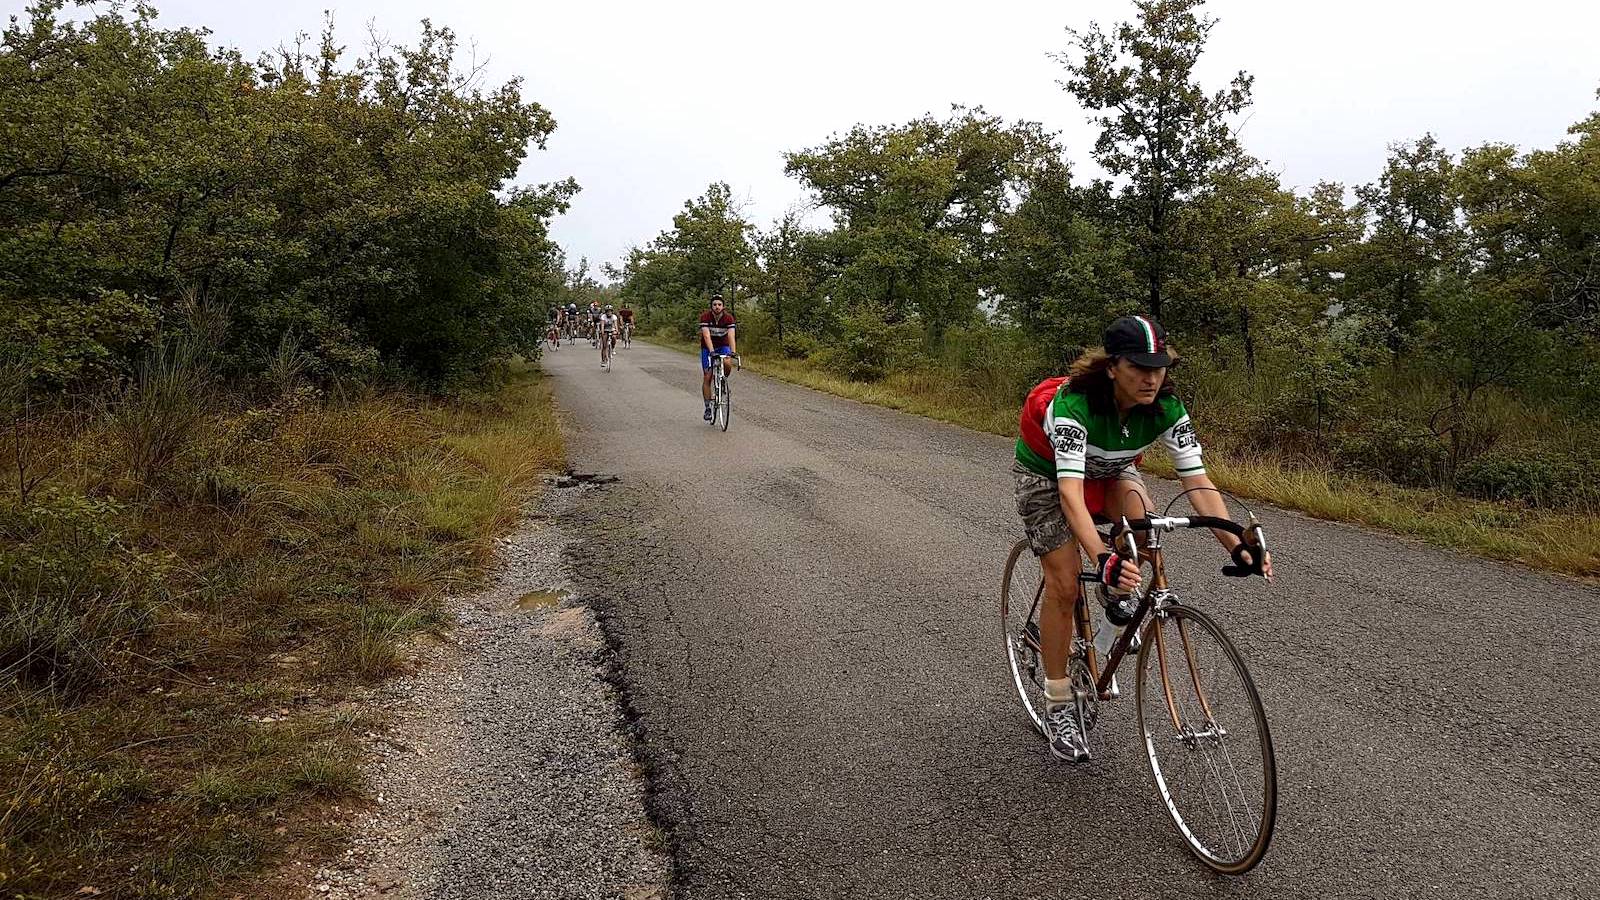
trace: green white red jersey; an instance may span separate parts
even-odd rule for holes
[[[1180,477],[1205,473],[1201,447],[1183,403],[1175,396],[1163,395],[1150,405],[1133,410],[1124,421],[1114,409],[1103,412],[1092,411],[1087,394],[1071,391],[1067,377],[1049,378],[1031,391],[1021,413],[1021,435],[1016,444],[1016,460],[1029,470],[1049,478],[1108,479],[1135,465],[1143,452],[1159,441],[1165,446]]]

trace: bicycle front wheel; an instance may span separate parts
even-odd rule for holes
[[[1264,708],[1240,653],[1212,619],[1192,608],[1175,604],[1160,611],[1147,628],[1138,657],[1137,711],[1152,777],[1163,804],[1189,849],[1205,864],[1223,875],[1240,875],[1257,865],[1266,853],[1275,822],[1277,803],[1275,756]]]
[[[728,429],[731,417],[731,387],[725,374],[721,378],[721,416],[720,427],[725,433]]]

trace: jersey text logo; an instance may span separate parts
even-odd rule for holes
[[[1058,453],[1081,453],[1086,451],[1086,430],[1080,426],[1072,424],[1059,424],[1054,427],[1053,445]]]
[[[1173,426],[1173,439],[1176,446],[1181,449],[1187,449],[1198,445],[1198,438],[1192,422],[1185,421]]]

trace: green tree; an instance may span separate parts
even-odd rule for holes
[[[1451,275],[1430,286],[1426,294],[1430,307],[1428,343],[1430,368],[1444,379],[1449,388],[1448,399],[1429,420],[1435,433],[1449,440],[1448,474],[1451,478],[1470,452],[1482,449],[1478,435],[1474,435],[1476,402],[1487,388],[1514,383],[1520,376],[1533,374],[1547,354],[1549,335],[1534,327],[1534,312],[1510,292],[1488,285],[1473,285],[1461,276]]]
[[[761,278],[750,238],[754,230],[737,207],[730,186],[721,182],[712,184],[703,195],[685,202],[683,210],[674,216],[672,228],[662,232],[645,247],[633,247],[619,272],[619,296],[637,305],[644,315],[655,322],[671,321],[685,337],[694,334],[694,318],[712,293],[722,293],[729,304],[750,293]]]
[[[690,293],[702,297],[721,292],[731,304],[752,280],[754,253],[750,238],[753,228],[740,211],[728,184],[719,182],[711,185],[704,194],[685,203],[683,210],[674,217],[672,230],[664,234],[658,243],[661,248],[680,256],[679,274],[684,288]]]
[[[477,373],[516,352],[537,352],[534,295],[559,290],[558,251],[547,235],[549,219],[564,210],[577,185],[568,180],[530,189],[509,187],[531,146],[541,147],[556,125],[542,105],[523,101],[516,81],[485,90],[474,73],[457,68],[455,35],[425,22],[413,48],[375,43],[348,67],[330,22],[312,51],[296,44],[249,65],[233,50],[211,48],[203,31],[158,28],[152,7],[116,5],[81,22],[61,19],[62,0],[42,0],[10,23],[0,44],[0,291],[0,343],[39,345],[36,322],[70,319],[107,324],[56,336],[66,355],[40,370],[56,380],[128,365],[149,322],[172,318],[185,292],[229,306],[235,324],[229,346],[233,367],[246,370],[287,335],[296,335],[324,371],[385,370],[436,385]],[[132,316],[109,298],[126,298],[148,312]],[[68,358],[102,360],[86,370]]]
[[[808,208],[797,204],[775,219],[769,228],[757,233],[754,240],[760,263],[757,291],[764,306],[768,306],[773,316],[780,345],[784,344],[786,324],[797,323],[802,327],[815,327],[819,297],[816,292],[820,268],[816,256],[816,234],[804,227],[803,220]]]
[[[1023,200],[999,221],[994,241],[999,294],[998,310],[1037,346],[1054,369],[1064,368],[1084,346],[1092,345],[1111,316],[1139,307],[1139,286],[1128,267],[1129,248],[1119,239],[1115,230],[1104,227],[1102,211],[1112,202],[1107,184],[1099,183],[1082,189],[1072,185],[1066,162],[1053,160],[1031,173],[1023,184]]]
[[[1253,77],[1240,71],[1225,89],[1207,94],[1192,74],[1217,20],[1196,14],[1204,0],[1137,0],[1138,21],[1121,23],[1108,33],[1092,22],[1087,31],[1069,30],[1073,47],[1057,57],[1069,75],[1062,85],[1085,107],[1098,113],[1089,120],[1102,129],[1094,149],[1095,159],[1109,172],[1128,181],[1121,195],[1120,217],[1136,250],[1135,269],[1145,285],[1150,313],[1160,318],[1175,251],[1172,221],[1182,203],[1205,185],[1214,168],[1237,153],[1237,144],[1227,120],[1250,106]]]
[[[1254,377],[1263,330],[1285,319],[1305,321],[1324,313],[1328,301],[1311,292],[1298,264],[1304,256],[1302,248],[1327,240],[1317,220],[1295,196],[1281,186],[1278,177],[1254,159],[1240,153],[1220,167],[1191,201],[1179,210],[1172,223],[1177,245],[1187,248],[1180,262],[1187,278],[1172,286],[1176,314],[1168,317],[1169,328],[1237,343],[1249,374]]]
[[[1425,292],[1436,277],[1460,265],[1452,157],[1430,134],[1414,142],[1393,145],[1379,182],[1357,188],[1362,211],[1370,224],[1366,239],[1352,251],[1345,281],[1346,294],[1352,303],[1369,309],[1393,323],[1390,345],[1399,350],[1415,337],[1418,324],[1429,313]]]
[[[992,228],[1014,200],[1022,179],[1052,153],[1049,138],[1035,122],[1008,124],[980,109],[955,108],[947,120],[924,117],[901,126],[858,126],[820,146],[786,154],[786,172],[800,179],[833,214],[836,227],[824,251],[839,263],[827,289],[836,300],[848,303],[871,302],[880,305],[891,324],[918,314],[935,342],[946,327],[974,316],[979,301],[993,292]]]

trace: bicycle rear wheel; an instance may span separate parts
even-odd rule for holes
[[[1043,572],[1023,539],[1013,547],[1006,562],[1002,582],[1000,609],[1003,642],[1008,668],[1016,695],[1036,731],[1043,732],[1044,692],[1045,673],[1039,644],[1038,609],[1043,597]]]
[[[1189,849],[1209,867],[1225,875],[1240,875],[1254,867],[1265,856],[1275,823],[1277,800],[1275,756],[1264,708],[1241,655],[1220,628],[1205,615],[1189,607],[1174,604],[1163,609],[1149,626],[1138,656],[1137,708],[1151,774],[1164,806]]]

